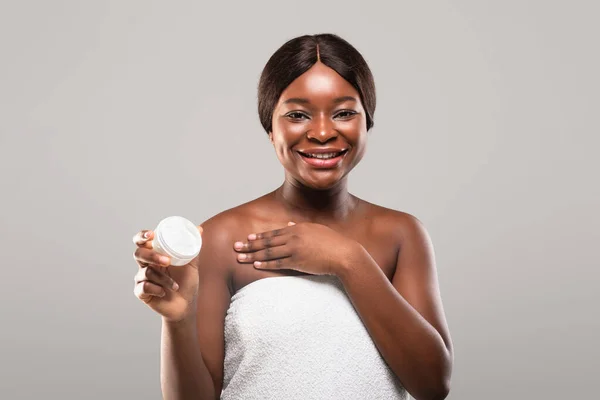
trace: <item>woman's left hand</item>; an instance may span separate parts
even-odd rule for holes
[[[247,241],[234,243],[234,249],[239,253],[237,258],[240,263],[253,263],[255,268],[269,270],[290,269],[316,275],[338,275],[344,267],[348,258],[357,242],[324,225],[313,223],[296,223],[290,222],[287,227],[266,232],[248,235]]]

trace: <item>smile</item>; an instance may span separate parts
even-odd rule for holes
[[[307,153],[298,151],[298,153],[305,162],[310,165],[314,167],[321,168],[332,168],[337,166],[343,159],[345,155],[348,151],[348,149],[343,149],[345,150],[335,152],[321,153]]]

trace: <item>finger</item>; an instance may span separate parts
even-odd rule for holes
[[[250,253],[238,253],[237,260],[242,263],[251,263],[255,261],[262,261],[273,260],[281,258],[286,258],[291,256],[290,250],[288,246],[282,245],[283,246],[272,247],[268,247],[262,250]]]
[[[242,252],[251,252],[261,250],[270,247],[280,246],[285,244],[288,239],[286,235],[281,235],[277,236],[271,237],[244,242],[234,242],[234,250]]]
[[[274,230],[258,233],[253,233],[248,235],[248,240],[253,240],[276,237],[283,234],[286,232],[286,228],[279,228]]]
[[[139,246],[143,246],[148,242],[152,240],[154,235],[153,231],[149,230],[142,230],[133,236],[133,243]]]
[[[287,257],[285,258],[279,258],[274,260],[264,261],[255,261],[253,264],[256,269],[268,269],[272,270],[289,269],[293,269],[290,261],[292,257]]]
[[[134,294],[141,300],[147,303],[155,297],[163,297],[166,295],[166,291],[160,286],[148,281],[143,281],[136,284],[134,288]]]
[[[140,268],[134,278],[134,282],[137,284],[143,281],[149,281],[160,286],[164,288],[168,288],[176,291],[179,289],[179,285],[169,276],[153,267],[149,266]]]
[[[150,240],[145,243],[141,245],[138,245],[138,247],[149,249],[153,249],[153,242],[154,241]]]
[[[169,257],[160,254],[153,250],[145,248],[139,247],[134,251],[134,258],[138,263],[142,267],[147,264],[161,266],[165,267],[170,265],[171,261]]]

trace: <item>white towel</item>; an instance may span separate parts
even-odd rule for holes
[[[224,380],[221,399],[230,400],[342,399],[346,400],[385,399],[408,399],[408,394],[379,352],[337,277],[326,275],[303,275],[270,277],[250,283],[233,295],[225,320],[225,345]]]

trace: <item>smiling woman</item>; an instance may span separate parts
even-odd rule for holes
[[[376,101],[374,81],[369,68],[360,53],[344,39],[330,33],[297,37],[285,43],[268,59],[258,86],[258,117],[286,174],[283,184],[273,191],[210,218],[199,227],[204,239],[200,254],[186,266],[172,267],[151,250],[152,231],[141,231],[133,238],[138,247],[134,256],[141,267],[136,278],[136,295],[163,317],[161,379],[164,399],[326,399],[407,398],[409,393],[416,399],[443,399],[449,394],[453,349],[439,293],[433,248],[427,231],[417,218],[404,212],[381,207],[348,193],[347,175],[361,160],[367,148],[368,131],[372,128]]]
[[[331,35],[318,35],[314,37],[307,36],[286,42],[268,61],[263,71],[259,84],[258,107],[261,123],[274,146],[279,159],[291,178],[298,177],[302,184],[321,189],[327,189],[339,182],[362,158],[366,145],[366,132],[372,127],[376,101],[374,80],[368,66],[359,52],[341,38]]]

